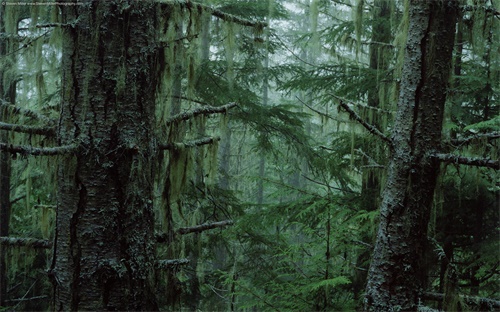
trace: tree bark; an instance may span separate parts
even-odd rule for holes
[[[457,13],[457,5],[455,1],[428,1],[412,0],[410,4],[410,23],[397,114],[392,135],[393,144],[388,172],[388,180],[384,190],[380,211],[380,221],[374,253],[368,276],[365,304],[365,311],[416,311],[426,276],[426,269],[423,265],[422,258],[426,251],[427,241],[427,232],[433,195],[439,168],[439,161],[430,157],[430,153],[440,147],[443,114],[450,71]]]
[[[154,282],[155,249],[154,244],[153,190],[152,181],[158,156],[157,145],[154,139],[155,93],[158,78],[156,65],[160,56],[155,46],[155,33],[160,12],[158,5],[143,1],[87,1],[79,5],[62,7],[64,22],[76,26],[63,28],[62,93],[62,108],[58,133],[59,145],[80,144],[76,156],[61,157],[58,172],[58,185],[56,231],[53,261],[50,274],[54,285],[54,309],[59,311],[80,310],[157,310]]]

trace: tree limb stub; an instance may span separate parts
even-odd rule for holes
[[[52,242],[48,240],[37,239],[31,238],[6,237],[5,237],[0,237],[0,245],[7,246],[29,247],[36,248],[52,248]]]
[[[231,14],[225,13],[210,6],[198,3],[192,2],[188,0],[171,0],[163,3],[163,4],[168,5],[179,5],[184,8],[191,9],[193,8],[199,11],[204,11],[209,13],[214,16],[227,22],[234,23],[244,26],[255,27],[261,29],[268,26],[268,23],[264,22],[257,21],[253,21],[236,16]]]
[[[495,160],[480,158],[474,158],[466,157],[458,155],[451,154],[437,153],[433,153],[431,157],[442,162],[446,163],[466,165],[472,166],[493,168],[497,170],[500,169],[500,160]]]
[[[363,119],[353,110],[341,99],[337,97],[336,98],[340,100],[339,105],[347,111],[351,117],[352,118],[357,121],[371,133],[379,137],[384,141],[388,143],[392,146],[392,142],[390,138],[385,135],[379,130],[374,126],[368,123]]]
[[[197,233],[211,229],[222,227],[230,225],[232,225],[235,223],[231,220],[227,220],[223,221],[215,222],[211,223],[207,223],[191,227],[178,228],[177,233],[178,233],[182,235],[192,233]]]
[[[190,261],[187,259],[186,258],[182,258],[182,259],[163,260],[158,260],[157,263],[158,268],[161,268],[166,269],[180,265],[185,265],[189,263]]]
[[[15,132],[32,134],[43,135],[51,136],[55,136],[55,128],[53,127],[46,127],[32,126],[13,124],[8,123],[0,122],[0,130],[12,131]]]
[[[470,296],[460,295],[460,297],[464,299],[467,304],[467,305],[480,306],[486,306],[490,307],[494,309],[500,309],[500,301],[488,298]],[[445,295],[441,293],[425,292],[422,297],[422,299],[427,300],[441,301],[444,300]]]
[[[212,106],[200,108],[192,111],[178,114],[174,116],[167,120],[167,124],[170,124],[176,122],[187,120],[191,118],[195,117],[199,115],[206,115],[220,113],[224,113],[228,110],[236,106],[238,104],[234,103],[230,103],[219,107],[212,107]]]
[[[18,153],[23,155],[42,156],[53,156],[58,155],[71,154],[75,152],[77,148],[76,144],[67,145],[63,146],[38,148],[40,147],[25,146],[13,145],[4,143],[0,143],[0,150],[12,153]]]
[[[175,150],[187,148],[191,148],[204,145],[211,144],[217,141],[220,141],[220,137],[207,137],[201,139],[190,141],[180,143],[176,143],[160,144],[159,147],[162,150]]]

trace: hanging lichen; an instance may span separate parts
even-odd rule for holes
[[[232,88],[234,80],[234,56],[237,48],[236,45],[236,24],[224,22],[224,28],[226,35],[224,42],[224,46],[226,57],[227,66],[226,73],[226,77],[230,88]]]
[[[362,31],[363,19],[364,7],[365,1],[363,0],[357,0],[356,7],[355,11],[354,9],[353,11],[354,15],[353,19],[354,21],[356,40],[356,57],[360,56],[359,55],[361,44]]]

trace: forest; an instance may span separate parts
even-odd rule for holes
[[[0,311],[425,311],[500,311],[500,0],[79,0],[6,0],[0,4]]]

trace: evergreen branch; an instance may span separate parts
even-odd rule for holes
[[[187,120],[191,118],[195,117],[199,115],[206,115],[218,113],[223,113],[227,112],[227,110],[236,106],[238,104],[234,103],[230,103],[219,107],[213,107],[211,106],[200,108],[190,112],[182,113],[176,115],[167,120],[167,124],[170,124],[176,122]]]
[[[236,16],[231,14],[225,13],[210,6],[195,2],[191,2],[190,0],[169,0],[160,4],[163,5],[178,5],[182,7],[182,8],[186,8],[190,10],[194,8],[195,9],[201,12],[202,11],[208,12],[210,14],[227,22],[235,23],[244,26],[263,28],[268,26],[268,23],[265,22],[253,21]]]
[[[220,137],[206,137],[201,139],[190,141],[178,143],[173,143],[161,144],[159,145],[159,149],[164,150],[180,150],[186,148],[190,148],[204,145],[211,144],[217,141],[220,141]]]
[[[33,134],[52,136],[55,136],[55,127],[44,127],[34,126],[20,125],[1,122],[0,123],[0,130],[12,131],[15,132]]]
[[[367,109],[382,113],[388,114],[392,114],[395,112],[393,111],[387,110],[372,106],[371,106],[364,104],[358,103],[351,101],[345,99],[337,96],[333,94],[330,94],[334,97],[341,101],[346,102],[347,102],[352,105],[365,109]]]
[[[320,115],[332,120],[341,122],[342,121],[343,123],[343,120],[334,117],[328,114],[315,109],[306,103],[298,97],[296,95],[296,97],[301,103],[314,112],[315,112]],[[322,148],[329,149],[323,146],[319,146]]]
[[[21,50],[29,47],[33,43],[39,39],[47,35],[50,31],[49,29],[48,31],[47,31],[39,36],[35,37],[35,38],[22,45],[17,49],[7,54],[1,56],[0,59],[11,55],[16,53]]]
[[[458,155],[451,154],[437,153],[433,153],[431,157],[442,162],[446,163],[459,164],[473,166],[482,167],[486,167],[496,169],[500,169],[500,160],[495,160],[480,158],[474,158],[466,157]]]
[[[486,306],[496,309],[494,310],[500,309],[500,301],[498,300],[488,298],[471,296],[461,295],[459,296],[465,301],[467,305],[480,306]],[[426,300],[443,301],[445,297],[445,295],[441,293],[427,292],[423,293],[422,299]]]
[[[484,138],[493,139],[495,139],[500,138],[500,132],[493,132],[491,133],[482,133],[471,136],[464,138],[453,139],[449,142],[454,145],[460,145],[469,143],[471,141]]]
[[[0,142],[0,151],[6,151],[12,153],[18,153],[23,155],[42,156],[51,156],[69,154],[74,153],[78,146],[74,144],[62,146],[41,148],[29,146],[12,145],[10,144]]]
[[[1,99],[0,100],[0,108],[9,110],[13,113],[17,115],[23,115],[31,118],[35,120],[41,121],[50,124],[54,121],[50,119],[43,115],[42,115],[35,111],[23,108],[18,107],[12,104]]]
[[[223,227],[228,225],[232,225],[235,223],[231,220],[224,220],[226,221],[221,221],[217,222],[207,223],[191,227],[187,227],[179,228],[176,232],[182,235],[183,235],[191,233],[197,233],[216,228]]]
[[[371,133],[379,137],[384,141],[388,143],[392,146],[392,142],[390,138],[385,135],[379,130],[374,126],[368,123],[363,119],[342,100],[342,99],[335,96],[340,102],[339,101],[340,106],[346,110],[353,119],[357,121]]]
[[[195,99],[193,99],[183,96],[174,96],[176,95],[172,96],[174,98],[188,101],[202,105],[207,106],[209,106],[209,104],[205,102],[200,101]]]
[[[5,237],[0,237],[0,245],[5,246],[29,247],[36,248],[45,248],[47,249],[52,247],[52,242],[48,240],[44,240],[31,238],[6,237]]]
[[[164,260],[158,260],[157,263],[156,262],[158,268],[169,269],[167,268],[174,267],[180,265],[185,265],[189,263],[190,261],[186,258],[180,258],[182,259]]]
[[[356,194],[360,195],[356,192],[352,191],[348,189],[344,189],[336,187],[330,186],[330,185],[313,179],[306,176],[302,174],[303,177],[309,181],[317,184],[320,185],[324,186],[330,189],[333,189],[338,190],[342,192],[353,193],[351,194]]]
[[[37,204],[33,206],[33,209],[56,209],[56,205],[49,205]]]

